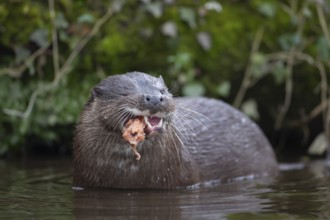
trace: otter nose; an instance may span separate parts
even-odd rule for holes
[[[162,96],[146,95],[145,96],[145,103],[147,104],[158,105],[162,103],[163,101],[163,100]]]

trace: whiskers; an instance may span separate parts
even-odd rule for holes
[[[102,109],[100,112],[96,112],[94,113],[98,115],[99,118],[100,116],[102,121],[103,119],[106,125],[111,127],[111,129],[116,130],[121,130],[124,123],[129,119],[135,117],[134,113],[128,110],[132,108],[132,104],[134,107],[134,103],[131,102],[134,101],[127,98],[124,103],[123,101],[113,103],[113,102],[106,105],[106,106],[102,107]]]
[[[169,155],[165,158],[172,158],[174,164],[181,166],[186,155],[189,155],[189,152],[198,152],[198,147],[203,140],[199,140],[199,134],[206,131],[212,121],[203,114],[192,109],[187,106],[178,105],[174,111],[165,111],[163,122],[163,132],[159,131],[160,133],[155,136],[149,136],[137,147],[140,147],[139,151],[144,152],[142,151],[148,152],[149,156],[152,157],[159,154],[162,155]],[[121,138],[123,126],[128,120],[137,116],[137,99],[133,100],[129,96],[118,100],[112,100],[111,103],[103,102],[99,101],[94,111],[89,113],[95,122],[92,123],[88,126],[98,125],[102,125],[104,130],[103,131],[100,145],[106,147],[99,150],[106,149],[110,155],[111,147],[105,146],[111,143],[117,143]]]
[[[183,113],[187,113],[187,115],[196,121],[196,122],[205,127],[205,122],[202,120],[204,120],[209,123],[212,122],[208,117],[203,114],[189,108],[181,106],[180,106],[177,108],[184,110],[182,111],[184,112],[180,111],[175,112],[182,115]]]
[[[181,106],[177,106],[177,110],[174,112],[173,116],[173,120],[175,124],[175,132],[176,136],[180,139],[180,142],[184,145],[188,145],[192,146],[197,147],[200,145],[199,135],[198,135],[200,132],[207,131],[209,126],[206,125],[213,122],[206,116],[196,111],[186,107]]]

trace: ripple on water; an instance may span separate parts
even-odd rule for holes
[[[291,165],[286,165],[277,178],[249,178],[225,184],[211,182],[198,185],[186,189],[168,190],[115,190],[95,189],[75,190],[71,189],[71,161],[51,160],[53,161],[36,161],[27,164],[0,162],[0,173],[1,177],[0,186],[0,219],[69,219],[73,218],[80,219],[121,219],[130,216],[135,218],[188,219],[310,219],[330,219],[330,186],[329,167],[326,167],[324,162],[317,162],[303,166]]]

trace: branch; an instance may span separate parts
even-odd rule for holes
[[[15,78],[19,78],[23,73],[34,61],[34,60],[40,56],[45,53],[49,46],[49,44],[48,44],[43,47],[39,49],[26,59],[24,63],[20,66],[16,68],[4,68],[0,70],[0,76],[3,75],[8,75]]]
[[[293,89],[293,84],[292,77],[293,67],[295,60],[295,54],[297,53],[297,49],[298,49],[296,45],[292,45],[290,49],[289,55],[287,61],[287,69],[288,73],[286,78],[285,91],[284,101],[281,107],[277,118],[276,119],[275,125],[275,129],[279,129],[282,125],[285,117],[288,111],[291,104],[292,95]],[[297,14],[298,20],[298,24],[296,32],[297,35],[301,36],[302,34],[305,22],[304,10],[302,10]],[[292,2],[292,8],[296,8],[297,6],[297,2],[298,1],[294,0]],[[309,3],[308,1],[305,1],[302,7],[302,9],[306,8]]]
[[[288,126],[291,127],[299,127],[309,122],[318,116],[324,111],[328,108],[328,104],[330,101],[330,99],[326,99],[328,100],[325,100],[311,110],[311,112],[307,115],[303,117],[303,119],[294,120],[289,122],[288,121]]]
[[[252,46],[250,53],[248,66],[247,66],[242,83],[236,96],[233,105],[234,107],[239,108],[245,95],[246,91],[248,88],[249,87],[252,74],[252,59],[254,54],[258,51],[262,38],[264,30],[263,28],[259,28],[257,32],[256,33]]]
[[[289,108],[291,103],[293,87],[292,74],[295,57],[294,54],[294,49],[292,49],[292,51],[289,56],[287,60],[288,63],[286,68],[288,72],[286,79],[285,89],[285,93],[284,102],[280,109],[280,111],[276,120],[275,127],[275,129],[279,129],[282,125],[284,118]]]
[[[327,43],[330,48],[330,32],[328,28],[327,23],[323,10],[321,6],[321,3],[316,3],[316,7],[319,20],[322,30],[326,38]]]
[[[20,117],[25,118],[29,117],[32,112],[35,102],[38,96],[43,93],[49,91],[57,86],[60,81],[64,75],[68,73],[73,62],[80,52],[86,45],[95,35],[99,30],[104,23],[113,15],[113,10],[109,7],[105,15],[98,20],[93,27],[91,31],[82,38],[73,50],[61,68],[56,72],[56,69],[58,65],[58,51],[53,52],[53,57],[55,54],[54,61],[54,68],[55,76],[54,80],[50,83],[36,89],[32,94],[29,100],[28,106],[25,111],[21,111],[13,109],[3,109],[3,112],[8,115]],[[37,57],[41,55],[48,46],[40,49],[29,58],[25,63],[24,69],[19,74],[23,73],[26,69],[29,63],[33,61]],[[54,10],[53,0],[49,0],[50,15],[53,16],[52,10]],[[53,37],[53,43],[57,44],[57,38]],[[53,29],[53,36],[56,31],[54,31],[55,27]]]
[[[45,90],[42,86],[34,91],[30,97],[28,106],[24,112],[23,111],[19,111],[14,109],[10,109],[4,108],[3,111],[6,114],[11,116],[15,116],[23,118],[28,118],[32,112],[37,96],[42,93]]]
[[[327,22],[320,2],[316,2],[316,8],[319,20],[320,25],[322,29],[322,31],[325,36],[328,47],[330,47],[330,32],[328,28]],[[330,159],[330,100],[328,100],[327,109],[324,110],[323,113],[324,128],[326,136],[328,143],[328,159]],[[325,87],[322,97],[322,101],[323,103],[326,98],[327,94],[327,88],[328,86],[326,74],[324,67],[321,66],[320,73],[321,73],[322,83],[323,87]]]
[[[81,51],[86,45],[96,34],[104,23],[112,16],[114,12],[110,6],[109,6],[107,11],[105,15],[97,21],[89,33],[88,33],[78,42],[76,46],[68,57],[67,59],[59,71],[56,75],[56,77],[53,82],[56,86],[60,80],[65,74],[69,72],[71,68],[70,67],[75,59]]]
[[[53,56],[53,62],[54,70],[55,74],[57,74],[59,70],[59,57],[58,46],[57,29],[55,19],[55,13],[54,0],[50,0],[48,1],[49,5],[49,9],[50,19],[52,23],[52,42],[53,52],[52,50]]]

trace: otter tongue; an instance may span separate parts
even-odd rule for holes
[[[155,126],[159,125],[159,124],[161,120],[162,119],[154,116],[149,116],[148,119],[148,123],[149,121],[150,125]]]

